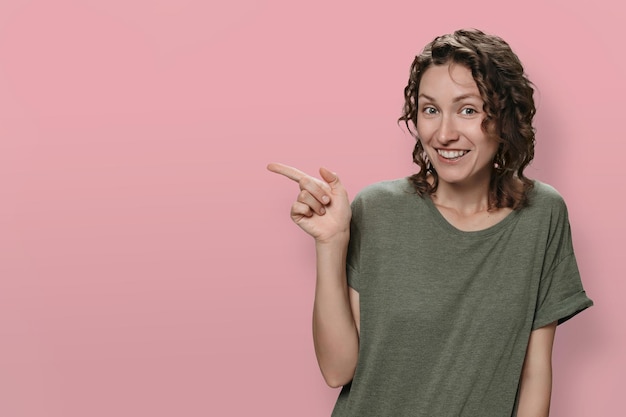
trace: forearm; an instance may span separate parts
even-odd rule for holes
[[[556,322],[535,330],[531,333],[528,347],[521,375],[520,388],[517,417],[547,417],[549,413],[552,385],[552,351],[555,332],[557,324]]]
[[[317,268],[317,277],[313,316],[313,335],[316,354],[321,371],[328,385],[336,387],[346,384],[352,379],[358,358],[359,341],[356,324],[351,310],[346,275],[346,257],[348,242],[348,235],[330,242],[322,243],[316,242]]]
[[[548,368],[545,372],[532,375],[523,376],[521,382],[517,417],[548,417],[549,413],[551,393],[552,383],[552,376],[551,369]]]

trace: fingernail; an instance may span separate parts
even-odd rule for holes
[[[326,204],[328,204],[330,200],[328,196],[324,195],[322,198],[322,202]]]
[[[322,215],[325,214],[325,209],[322,207],[320,210],[320,214]]]

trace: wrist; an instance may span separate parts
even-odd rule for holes
[[[343,247],[347,246],[350,238],[350,234],[349,229],[345,231],[339,232],[327,238],[321,239],[316,239],[315,241],[316,247],[320,249],[323,248],[332,248]]]

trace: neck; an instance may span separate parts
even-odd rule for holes
[[[480,212],[488,211],[489,205],[488,195],[489,193],[489,177],[486,180],[476,181],[471,184],[464,183],[462,184],[451,184],[440,181],[436,192],[431,196],[434,203],[437,205],[452,209],[461,214],[471,215]]]

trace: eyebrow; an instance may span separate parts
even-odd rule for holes
[[[482,97],[478,95],[474,94],[466,94],[455,97],[453,101],[455,103],[470,98],[476,98],[482,101],[483,101]],[[418,100],[421,96],[422,97],[429,101],[435,102],[437,101],[433,98],[425,94],[421,93],[418,96]]]

